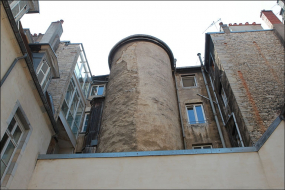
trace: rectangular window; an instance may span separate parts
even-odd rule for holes
[[[86,64],[87,63],[84,58],[84,55],[81,53],[80,53],[76,64],[74,72],[77,80],[78,80],[79,83],[83,93],[86,98],[87,98],[87,95],[90,84],[90,76],[88,68]]]
[[[43,59],[43,61],[39,68],[37,72],[37,75],[38,79],[43,91],[46,89],[48,82],[51,76],[50,72],[50,68],[46,60],[47,59]]]
[[[196,104],[198,105],[187,105],[186,107],[187,109],[188,121],[191,125],[192,124],[206,123],[206,121],[204,113],[203,106],[200,104]]]
[[[80,99],[80,97],[77,89],[75,83],[74,85],[74,80],[72,77],[71,80],[69,84],[68,89],[66,93],[65,98],[62,105],[61,109],[65,117],[68,124],[72,131],[76,138],[78,131],[82,117],[84,108],[84,105]]]
[[[23,135],[25,130],[16,114],[14,116],[11,121],[1,140],[1,181],[2,179],[2,178],[5,174],[6,173],[9,166],[18,147],[19,145],[20,139],[21,139]]]
[[[195,149],[211,149],[212,147],[212,145],[210,144],[208,145],[193,145],[192,148]]]
[[[88,123],[90,117],[90,113],[86,113],[85,115],[84,124],[83,122],[82,132],[86,132]]]
[[[182,81],[183,87],[192,87],[197,86],[196,81],[195,75],[182,75],[181,78],[182,76]]]
[[[95,85],[97,86],[92,86],[91,89],[90,96],[102,96],[104,93],[105,86],[103,85]]]

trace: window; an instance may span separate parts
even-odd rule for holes
[[[62,105],[61,109],[66,119],[66,120],[74,135],[77,136],[78,130],[80,126],[80,124],[84,109],[84,106],[81,100],[77,89],[74,82],[73,78],[71,78],[71,80],[69,84],[68,89],[66,93],[65,98]]]
[[[183,87],[192,87],[197,86],[196,84],[196,80],[195,75],[182,75],[181,78],[182,76],[182,81]]]
[[[211,149],[212,147],[212,145],[193,145],[192,148],[195,149]]]
[[[95,85],[97,86],[92,86],[90,96],[102,96],[104,94],[104,90],[105,86],[103,85]]]
[[[86,98],[87,98],[87,95],[90,84],[90,80],[89,73],[87,67],[86,62],[82,53],[81,52],[78,58],[77,63],[76,63],[74,72],[77,79],[81,87],[83,93]]]
[[[5,173],[13,157],[16,150],[19,145],[20,140],[23,135],[24,128],[22,126],[17,116],[15,115],[11,121],[8,127],[1,140],[1,180],[4,173]]]
[[[187,105],[186,107],[187,109],[188,121],[191,125],[192,124],[206,123],[205,117],[202,105],[200,104],[196,104],[198,105]]]
[[[43,59],[42,63],[39,67],[39,68],[37,72],[37,77],[41,86],[43,90],[44,92],[46,88],[51,75],[50,74],[50,68],[46,60],[47,59]]]
[[[90,113],[86,113],[85,116],[84,122],[83,123],[82,132],[86,132],[88,123],[90,117]]]

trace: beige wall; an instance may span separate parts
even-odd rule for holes
[[[29,185],[30,189],[55,189],[64,188],[76,189],[119,188],[137,188],[141,189],[152,188],[168,188],[172,189],[179,188],[189,189],[191,188],[195,189],[199,188],[206,189],[210,188],[215,189],[246,189],[250,188],[257,189],[284,188],[284,122],[282,122],[259,152],[212,154],[165,156],[133,157],[109,158],[92,158],[68,159],[38,160],[32,179]]]
[[[29,137],[24,151],[20,152],[12,174],[9,179],[8,187],[12,189],[26,188],[34,169],[38,154],[45,154],[52,134],[51,124],[34,84],[24,59],[18,61],[1,88],[1,139],[7,128],[9,123],[8,119],[11,114],[13,109],[18,101],[20,104],[30,123],[31,129],[31,136]],[[1,6],[1,78],[16,57],[21,56],[20,49],[14,35],[2,5]]]

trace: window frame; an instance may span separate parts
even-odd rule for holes
[[[105,95],[105,91],[106,85],[104,84],[100,84],[96,85],[92,85],[90,89],[90,93],[89,96],[104,96]],[[104,87],[102,95],[98,95],[98,89],[101,85],[102,86]],[[92,91],[93,87],[96,87],[97,89],[95,95],[92,95]]]
[[[223,87],[222,86],[221,93],[221,97],[226,108],[228,105],[228,100],[225,92]]]
[[[49,65],[47,60],[44,58],[41,64],[38,66],[36,74],[38,79],[39,79],[38,75],[40,72],[44,73],[44,75],[42,81],[39,81],[40,84],[43,91],[45,91],[46,90],[48,85],[50,81],[49,81],[51,77],[51,69],[50,65]],[[45,63],[48,67],[45,73],[42,71],[42,67],[44,66]],[[45,86],[44,87],[42,86],[45,82]]]
[[[181,79],[182,87],[185,88],[191,88],[199,86],[198,85],[196,78],[196,75],[194,74],[189,74],[187,75],[181,75]],[[183,79],[183,78],[187,78],[188,77],[193,77],[194,79],[194,84],[195,82],[194,86],[186,86],[188,87],[184,86]]]
[[[86,129],[84,132],[85,123],[87,118],[87,116],[89,116],[88,120],[89,122],[90,116],[90,112],[85,112],[84,118],[81,131],[82,133],[86,133]],[[86,128],[87,130],[87,125]],[[88,126],[88,123],[87,124]]]
[[[18,163],[19,163],[23,155],[26,148],[28,142],[31,136],[33,128],[32,128],[31,124],[20,103],[18,99],[15,105],[6,121],[7,128],[6,131],[7,131],[9,126],[13,119],[14,118],[16,117],[15,121],[17,121],[19,127],[22,132],[21,135],[18,140],[18,145],[13,152],[11,156],[8,164],[1,178],[1,187],[5,188],[9,188],[10,184],[9,181],[14,177],[13,172],[14,174],[17,169]],[[3,155],[8,145],[10,140],[7,139],[5,143],[5,148],[4,145],[1,152]],[[4,136],[5,132],[1,138],[1,142],[2,141]],[[14,125],[13,129],[16,126]]]
[[[203,124],[207,123],[207,122],[203,106],[203,104],[189,104],[185,106],[186,108],[187,117],[188,121],[188,124]],[[201,106],[201,109],[203,114],[204,120],[206,122],[202,123],[199,123],[198,117],[197,115],[196,106]],[[196,123],[191,123],[190,118],[188,112],[188,108],[193,108],[193,109],[195,120]]]
[[[213,148],[212,144],[207,144],[203,145],[192,145],[192,149],[212,149]],[[210,148],[204,148],[207,147],[210,146]],[[198,148],[199,147],[201,148]]]

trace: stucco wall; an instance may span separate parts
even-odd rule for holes
[[[205,154],[187,155],[165,156],[133,157],[107,158],[90,158],[38,160],[32,179],[29,185],[29,189],[58,189],[62,188],[69,189],[88,189],[113,188],[132,189],[163,188],[176,189],[180,188],[189,189],[257,189],[284,188],[284,120],[275,131],[259,152],[230,153],[218,154]],[[276,143],[282,145],[276,147]]]
[[[179,122],[178,109],[173,78],[171,70],[170,60],[164,49],[150,42],[133,42],[125,45],[119,48],[112,61],[112,66],[106,93],[106,99],[103,114],[100,138],[98,148],[98,152],[117,152],[136,151],[159,150],[167,150],[182,149],[182,134]]]
[[[30,123],[31,129],[30,128],[31,134],[27,143],[23,145],[26,149],[18,150],[15,154],[20,154],[17,161],[13,171],[9,179],[7,186],[12,189],[26,188],[34,169],[37,159],[38,154],[45,154],[52,134],[52,128],[51,123],[45,110],[39,95],[36,89],[24,59],[18,61],[1,88],[1,140],[9,124],[8,119],[12,113],[17,101],[20,104]],[[1,75],[17,56],[21,56],[19,47],[6,15],[1,4]]]

